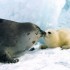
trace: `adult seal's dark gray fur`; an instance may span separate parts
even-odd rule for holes
[[[34,43],[38,41],[38,39],[46,34],[45,32],[41,30],[38,26],[29,22],[21,23],[8,20],[2,19],[0,19],[0,62],[4,62],[15,63],[19,61],[20,60],[16,59],[16,57],[30,48]]]

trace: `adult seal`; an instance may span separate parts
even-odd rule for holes
[[[34,43],[38,41],[39,38],[44,36],[46,33],[42,30],[36,25],[29,22],[27,22],[21,23],[9,20],[4,19],[0,19],[0,62],[13,63],[15,63],[19,61],[17,58],[17,56],[18,56],[28,50]]]

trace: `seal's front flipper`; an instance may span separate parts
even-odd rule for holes
[[[8,51],[2,51],[4,52],[0,53],[0,62],[5,63],[15,63],[19,61],[19,59],[16,59],[12,57],[11,56]]]
[[[31,47],[29,51],[34,51],[35,49],[33,46],[32,49]]]
[[[70,45],[66,44],[68,45],[65,45],[61,47],[63,49],[61,50],[66,49],[70,49]]]
[[[42,49],[46,49],[49,48],[45,45],[42,45],[38,48]]]

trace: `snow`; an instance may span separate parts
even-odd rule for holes
[[[28,21],[33,22],[33,23],[38,25],[39,26],[44,30],[48,28],[48,27],[52,27],[53,23],[55,28],[58,24],[58,22],[57,21],[62,8],[63,8],[64,4],[65,4],[65,0],[23,0],[25,1],[21,0],[0,0],[0,18],[3,18],[12,20],[20,22],[24,22]]]
[[[69,27],[70,29],[70,0],[66,0],[66,2],[63,8],[62,9],[58,20],[59,26],[64,27]]]
[[[0,18],[3,18],[13,20],[19,22],[28,22],[26,21],[33,22],[35,24],[36,24],[41,27],[41,29],[45,30],[49,28],[55,28],[66,27],[70,27],[70,23],[69,25],[70,21],[70,0],[0,0]],[[58,48],[50,49],[46,49],[42,50],[37,48],[39,47],[41,43],[43,43],[43,39],[42,42],[38,42],[36,45],[33,46],[37,49],[33,51],[29,51],[22,56],[20,57],[19,58],[20,61],[19,62],[14,64],[15,63],[11,64],[12,63],[8,64],[0,63],[0,70],[60,70],[58,69],[63,70],[70,70],[70,49],[64,50],[66,49],[62,50],[60,50],[62,49],[58,47]]]
[[[33,51],[29,51],[24,55],[19,58],[20,61],[18,63],[12,64],[1,64],[0,62],[0,70],[52,70],[50,69],[55,70],[60,70],[58,69],[63,70],[70,70],[70,49],[66,50],[61,50],[61,48],[57,47],[59,48],[52,49],[48,49],[40,50],[42,49],[37,49]],[[39,42],[36,46],[35,44],[36,47],[40,46]]]

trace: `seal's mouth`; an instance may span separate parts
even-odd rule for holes
[[[40,31],[41,37],[45,36],[44,37],[46,36],[46,32],[42,30],[37,26],[35,27]]]
[[[40,31],[41,33],[42,38],[44,36],[45,37],[46,36],[46,32],[42,30]]]

